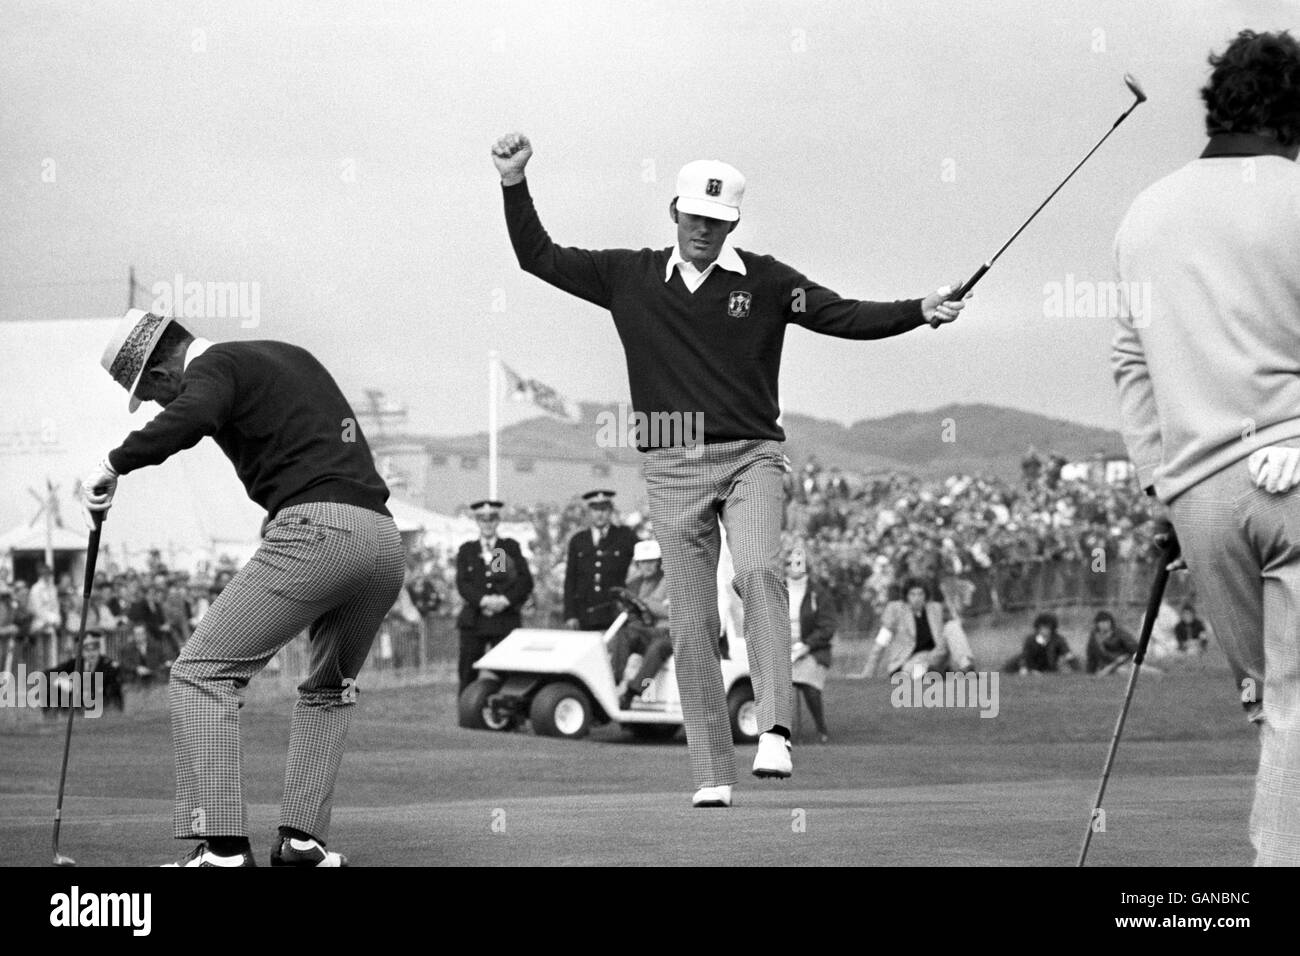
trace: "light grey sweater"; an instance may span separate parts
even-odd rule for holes
[[[1125,440],[1143,487],[1154,485],[1158,497],[1167,503],[1205,478],[1242,461],[1259,448],[1300,439],[1300,166],[1283,156],[1198,158],[1148,188],[1133,202],[1116,235],[1114,253],[1120,282],[1149,296],[1150,314],[1119,315],[1110,359],[1118,388]]]

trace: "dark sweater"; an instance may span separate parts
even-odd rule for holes
[[[716,267],[693,295],[676,270],[666,283],[665,273],[672,249],[586,250],[555,245],[542,226],[525,182],[503,188],[508,229],[522,269],[565,291],[610,311],[625,350],[633,409],[642,414],[703,413],[703,442],[786,438],[778,422],[778,376],[786,324],[793,323],[820,333],[848,339],[874,339],[896,335],[924,324],[920,299],[881,303],[844,299],[773,258],[736,250],[748,273],[742,276]],[[638,448],[684,444],[679,435],[660,435],[638,435]]]
[[[311,502],[334,502],[354,505],[386,515],[387,486],[375,470],[372,455],[354,413],[328,371],[306,349],[276,341],[249,341],[215,344],[190,362],[182,377],[180,395],[140,430],[134,431],[109,456],[109,463],[121,476],[145,466],[158,464],[210,435],[230,459],[250,498],[267,511],[269,519],[286,506]]]

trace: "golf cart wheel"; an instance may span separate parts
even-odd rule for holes
[[[635,739],[649,741],[668,741],[676,737],[681,725],[674,724],[628,723],[622,725]]]
[[[505,731],[512,729],[515,723],[513,716],[495,716],[488,699],[500,689],[500,682],[493,680],[481,678],[469,684],[461,694],[458,703],[458,721],[460,727],[470,729]]]
[[[759,737],[755,704],[752,686],[747,679],[735,684],[728,695],[728,710],[733,741],[737,743],[755,743]]]
[[[571,683],[562,681],[549,684],[541,688],[533,698],[530,711],[530,718],[534,732],[539,735],[575,739],[583,738],[589,731],[592,719],[592,705],[589,697],[583,689]]]

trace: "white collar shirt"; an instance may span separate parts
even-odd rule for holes
[[[184,360],[183,369],[187,370],[191,362],[205,352],[214,344],[211,341],[203,338],[196,337],[191,342],[187,348]]]
[[[718,257],[703,270],[699,270],[694,264],[682,257],[679,247],[675,245],[666,265],[664,282],[670,281],[675,268],[680,272],[682,279],[688,290],[693,294],[714,270],[718,268],[741,275],[746,275],[747,271],[743,261],[731,245],[724,245]]]

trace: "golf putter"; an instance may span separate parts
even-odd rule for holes
[[[1077,864],[1079,868],[1085,865],[1097,815],[1101,810],[1106,788],[1133,695],[1138,675],[1146,653],[1160,608],[1170,573],[1169,565],[1177,560],[1180,554],[1179,542],[1170,528],[1161,547],[1158,569],[1151,589],[1136,652],[1133,657],[1125,695],[1118,719],[1112,735],[1098,791],[1093,804]]]
[[[94,511],[93,516],[93,526],[89,534],[85,567],[83,595],[75,655],[74,672],[80,675],[83,657],[83,649],[89,605],[91,599],[102,526],[105,519],[105,511]],[[64,793],[69,759],[73,722],[78,709],[74,701],[68,713],[57,798],[53,821],[53,865],[63,867],[77,866],[74,859],[60,852],[59,844]]]
[[[1115,121],[1111,127],[1082,159],[997,251],[991,258],[981,265],[971,277],[948,296],[946,301],[961,302],[1006,250],[1051,200],[1138,105],[1146,101],[1147,97],[1134,77],[1130,74],[1125,74],[1124,81],[1129,90],[1134,94],[1135,100]],[[936,317],[929,321],[933,328],[938,328],[940,323]]]

